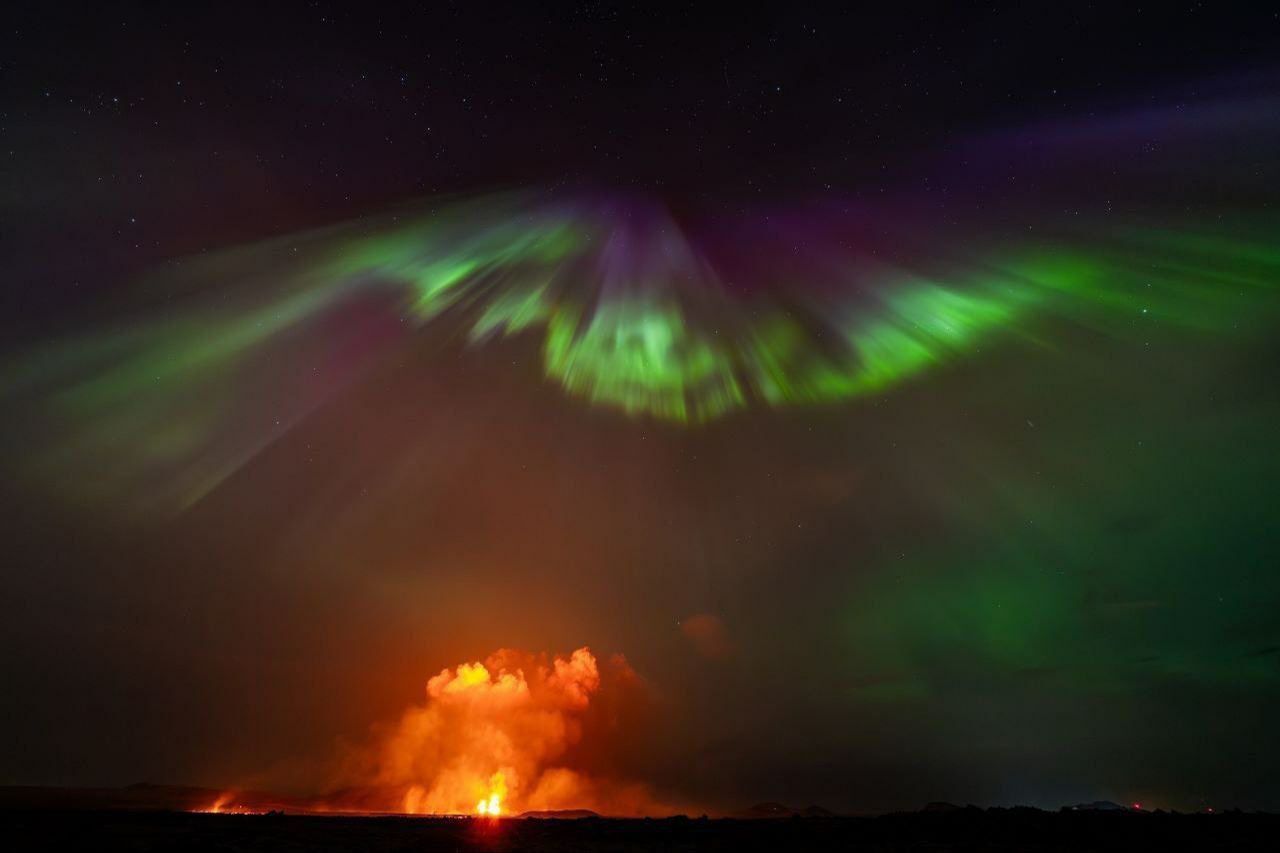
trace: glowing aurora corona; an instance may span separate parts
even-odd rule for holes
[[[27,473],[40,482],[72,480],[68,472],[90,466],[97,476],[77,486],[87,500],[133,495],[139,507],[182,508],[198,500],[305,416],[415,337],[430,336],[437,346],[484,347],[503,339],[535,349],[543,377],[574,398],[633,417],[685,425],[704,424],[747,409],[837,403],[887,392],[938,369],[1007,344],[1055,348],[1069,327],[1136,339],[1151,333],[1213,334],[1246,324],[1280,277],[1273,223],[1253,217],[1206,226],[1178,220],[1109,221],[1104,229],[1047,228],[1033,241],[952,230],[932,249],[920,250],[913,229],[880,222],[874,240],[866,236],[862,217],[827,209],[717,224],[719,240],[698,220],[678,221],[659,202],[511,193],[434,203],[425,209],[313,231],[172,266],[143,285],[147,309],[131,312],[105,332],[91,330],[19,355],[0,371],[0,392],[35,401]]]

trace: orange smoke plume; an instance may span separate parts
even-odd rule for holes
[[[620,655],[609,660],[604,668],[585,646],[566,657],[555,658],[502,648],[482,662],[465,663],[443,670],[427,682],[425,704],[411,707],[362,759],[367,787],[399,800],[385,807],[414,814],[516,815],[526,811],[588,809],[607,814],[631,815],[663,812],[644,786],[603,775],[592,759],[603,751],[590,741],[608,737],[615,710],[623,694],[635,694],[643,683]]]

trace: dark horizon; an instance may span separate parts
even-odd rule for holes
[[[418,814],[395,810],[367,810],[346,807],[332,799],[259,790],[227,789],[145,782],[116,787],[0,786],[0,812],[70,812],[74,811],[183,812],[247,817],[285,814],[294,816],[463,818],[488,819],[468,812],[439,814]],[[1026,810],[1047,813],[1132,813],[1137,815],[1194,814],[1209,816],[1237,814],[1276,815],[1265,810],[1248,812],[1228,804],[1204,807],[1192,812],[1107,800],[1097,800],[1064,804],[1054,808],[1022,804],[983,804],[930,801],[911,808],[875,812],[833,811],[820,803],[790,804],[767,801],[742,804],[736,808],[707,811],[687,810],[651,816],[655,818],[738,820],[868,818],[918,814],[997,813]],[[589,818],[630,821],[630,816],[595,812],[584,808],[538,809],[502,815],[499,819],[537,819],[570,820]]]

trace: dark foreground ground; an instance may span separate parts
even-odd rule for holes
[[[0,836],[8,850],[146,851],[159,850],[206,851],[545,851],[733,850],[814,851],[838,849],[876,851],[1063,851],[1280,850],[1280,815],[1242,814],[1198,815],[1110,813],[1053,813],[1016,809],[1001,811],[898,815],[870,818],[788,818],[769,820],[664,819],[498,820],[203,814],[176,812],[80,811],[0,811]]]

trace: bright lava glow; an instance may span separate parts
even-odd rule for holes
[[[206,807],[192,810],[197,813],[250,815],[261,813],[235,802],[233,793],[225,792],[217,797],[213,803]]]
[[[501,815],[501,801],[506,792],[506,786],[505,775],[501,770],[493,774],[489,781],[489,791],[487,796],[478,801],[476,808],[476,815],[493,818]]]
[[[496,817],[500,815],[500,797],[496,794],[492,794],[486,799],[482,799],[477,803],[476,810],[477,814],[483,816]]]

